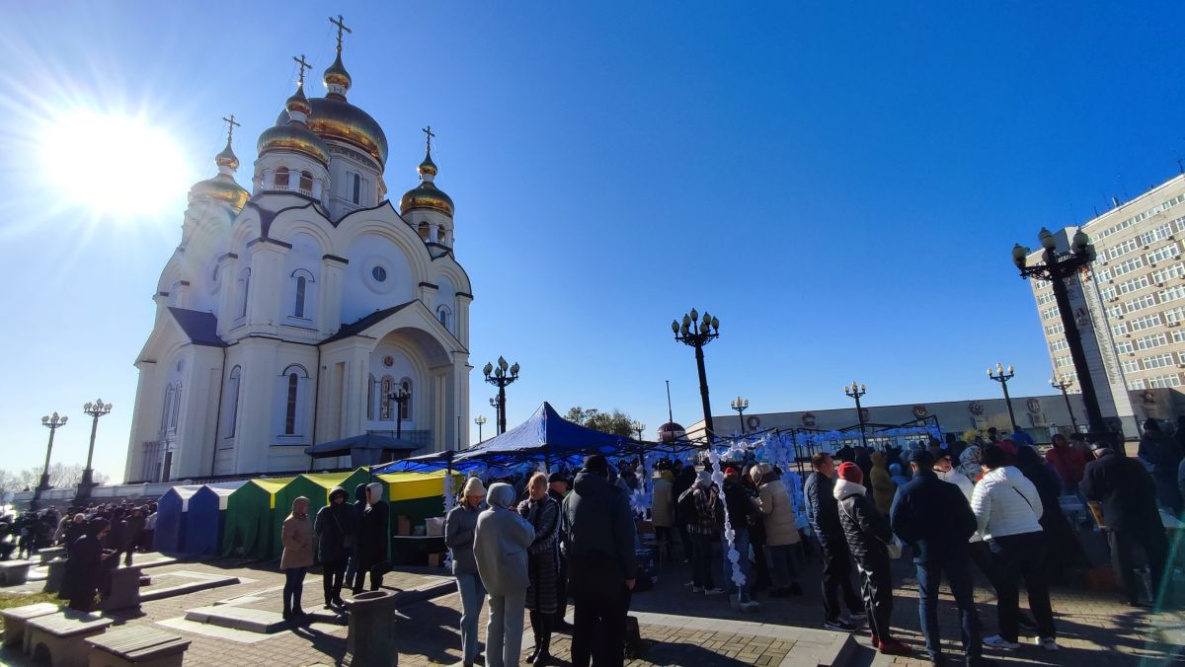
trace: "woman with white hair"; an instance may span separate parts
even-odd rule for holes
[[[515,511],[515,489],[506,483],[496,483],[490,486],[487,496],[489,507],[479,515],[475,531],[473,550],[481,580],[489,594],[490,613],[487,629],[486,664],[490,667],[518,667],[521,651],[526,592],[529,583],[528,570],[528,549],[535,538],[535,529]]]
[[[478,622],[486,594],[486,590],[479,574],[474,552],[475,533],[480,512],[486,508],[484,501],[486,491],[480,479],[473,477],[467,480],[462,492],[462,502],[452,509],[446,517],[444,529],[445,542],[452,555],[452,569],[462,601],[461,632],[464,667],[472,667],[479,653],[478,638]]]
[[[539,667],[547,664],[551,661],[550,650],[553,617],[556,611],[558,595],[560,504],[548,495],[548,476],[542,472],[536,472],[529,480],[527,489],[530,496],[518,505],[518,513],[529,522],[535,531],[535,537],[529,549],[528,563],[530,584],[527,590],[526,606],[529,610],[535,644],[525,661]]]

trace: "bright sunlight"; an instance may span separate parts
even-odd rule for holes
[[[87,112],[80,112],[52,119],[43,129],[41,147],[43,175],[49,185],[71,204],[94,214],[129,220],[163,214],[182,197],[193,180],[180,150],[168,133],[142,118]]]

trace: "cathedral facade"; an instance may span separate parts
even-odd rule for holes
[[[422,446],[421,453],[468,446],[469,306],[473,298],[468,277],[456,259],[452,200],[436,186],[430,131],[427,154],[419,167],[420,184],[403,195],[397,209],[386,196],[387,139],[375,119],[346,100],[352,81],[342,62],[340,29],[336,59],[324,73],[325,97],[306,97],[302,56],[300,84],[273,125],[259,136],[250,193],[233,178],[240,163],[232,151],[233,115],[226,148],[215,157],[219,174],[191,187],[179,245],[162,273],[154,298],[157,308],[154,327],[135,363],[139,376],[125,479],[129,483],[309,470],[305,447],[369,432],[401,437]],[[318,469],[350,466],[348,457],[317,462]],[[397,401],[400,390],[411,397]]]

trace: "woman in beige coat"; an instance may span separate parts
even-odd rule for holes
[[[283,549],[280,566],[285,572],[286,578],[283,594],[283,616],[286,621],[306,615],[301,608],[301,598],[304,578],[308,567],[313,566],[314,556],[313,530],[308,517],[309,499],[302,496],[293,501],[291,512],[283,523],[281,538]]]
[[[770,593],[770,597],[783,597],[803,595],[795,560],[796,545],[801,541],[791,498],[785,486],[769,464],[760,464],[751,470],[750,475],[759,489],[759,505],[764,521],[767,545],[770,555],[769,565],[774,586]]]

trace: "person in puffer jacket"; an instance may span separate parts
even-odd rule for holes
[[[1044,563],[1045,542],[1040,520],[1043,512],[1042,502],[1036,488],[1019,469],[1007,464],[1009,456],[997,445],[987,445],[980,451],[980,462],[985,474],[975,488],[972,499],[972,509],[977,519],[979,531],[988,543],[995,563],[997,596],[998,634],[984,639],[985,645],[1008,649],[1018,648],[1019,616],[1019,580],[1023,577],[1028,594],[1029,605],[1037,624],[1037,645],[1049,651],[1058,651]]]
[[[890,564],[887,546],[892,537],[888,520],[867,497],[867,490],[863,484],[863,472],[855,463],[842,463],[832,492],[838,503],[840,521],[850,550],[856,561],[861,577],[861,589],[874,646],[882,653],[892,655],[909,655],[910,649],[890,635],[890,621],[893,603]]]

